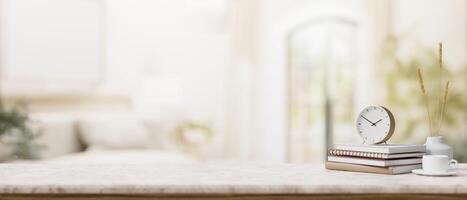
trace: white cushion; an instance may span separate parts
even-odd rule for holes
[[[135,116],[128,114],[99,114],[91,116],[80,117],[78,121],[78,129],[83,142],[89,149],[117,149],[140,148],[145,148],[149,139],[147,132],[143,124]]]
[[[36,141],[40,145],[44,146],[44,148],[40,149],[39,154],[40,158],[48,158],[55,157],[71,153],[77,152],[83,150],[75,130],[75,123],[74,116],[70,114],[66,113],[36,113],[30,115],[34,129],[40,132],[40,134]]]

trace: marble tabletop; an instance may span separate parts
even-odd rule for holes
[[[429,177],[412,174],[396,175],[385,175],[325,170],[324,165],[302,164],[274,164],[234,162],[230,163],[169,164],[159,165],[86,165],[30,164],[0,164],[0,194],[157,194],[165,195],[170,194],[325,194],[329,193],[340,194],[390,194],[394,193],[409,194],[435,194],[439,193],[452,194],[467,194],[467,164],[459,164],[457,176],[448,177]]]

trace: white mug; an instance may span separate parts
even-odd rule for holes
[[[424,171],[428,173],[443,173],[448,172],[451,168],[456,166],[458,162],[455,160],[449,160],[449,157],[446,155],[424,155],[422,159],[423,172]]]

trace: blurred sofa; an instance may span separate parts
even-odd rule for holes
[[[107,163],[116,164],[135,164],[166,163],[188,163],[197,162],[193,156],[181,152],[177,146],[177,142],[175,137],[173,137],[173,131],[175,124],[168,121],[145,119],[141,119],[137,115],[130,113],[109,113],[35,113],[30,115],[32,121],[37,128],[40,135],[35,142],[45,147],[38,153],[41,159],[39,162],[72,164],[78,163],[93,164],[103,164]]]

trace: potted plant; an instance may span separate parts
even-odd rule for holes
[[[467,66],[464,64],[455,64],[450,66],[440,58],[440,51],[435,51],[435,48],[425,46],[410,34],[403,34],[401,35],[391,35],[385,40],[379,55],[379,70],[383,71],[381,78],[386,94],[386,102],[398,115],[398,121],[397,134],[393,141],[400,142],[405,142],[420,143],[427,140],[427,134],[418,134],[431,132],[431,136],[443,136],[442,140],[446,140],[454,150],[454,154],[456,159],[462,162],[467,161],[467,153],[464,148],[467,143],[467,136],[465,133],[465,126],[467,103],[465,91],[465,83],[467,72]],[[421,92],[420,83],[417,77],[419,67],[422,67],[421,72],[424,83],[425,95]],[[431,121],[428,119],[427,108],[426,106],[428,100]],[[445,95],[447,80],[450,80],[448,92]],[[436,127],[434,124],[435,118],[438,119]],[[446,96],[446,100],[444,104],[444,96]],[[442,116],[439,114],[442,109]],[[428,126],[421,126],[425,124]]]
[[[439,43],[439,78],[438,80],[440,85],[438,95],[434,101],[431,101],[436,104],[433,105],[434,109],[430,110],[431,107],[428,95],[428,92],[425,88],[422,72],[420,68],[417,69],[417,75],[419,82],[421,91],[423,95],[429,126],[430,133],[425,143],[427,154],[432,155],[447,155],[451,161],[453,158],[453,150],[450,146],[446,144],[443,138],[440,133],[443,125],[444,117],[446,110],[447,101],[449,90],[450,80],[446,81],[444,88],[441,86],[443,85],[442,80],[443,69],[442,58],[442,43]]]
[[[2,148],[6,157],[2,158],[7,160],[26,159],[38,159],[38,152],[37,152],[40,147],[39,145],[33,143],[33,140],[38,136],[32,129],[30,125],[31,121],[28,116],[27,108],[24,103],[18,103],[10,106],[6,106],[0,99],[0,146],[4,147]]]

